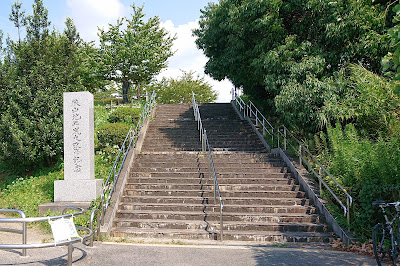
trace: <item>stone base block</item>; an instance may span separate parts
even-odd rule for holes
[[[40,216],[44,216],[49,209],[52,212],[59,212],[61,213],[65,208],[70,207],[76,207],[83,208],[85,212],[90,206],[91,202],[74,202],[68,201],[66,202],[52,202],[46,203],[39,205],[39,212]]]
[[[58,180],[54,182],[54,201],[57,202],[63,201],[80,202],[89,202],[98,197],[101,193],[103,181],[100,179],[94,179],[90,180]]]

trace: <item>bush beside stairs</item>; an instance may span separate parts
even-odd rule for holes
[[[192,106],[188,104],[157,105],[154,121],[150,122],[141,152],[133,162],[113,226],[112,233],[113,237],[134,238],[193,239],[209,239],[216,240],[220,238],[220,209],[218,201],[214,205],[213,179],[209,178],[208,161],[208,154],[201,152],[201,145]],[[281,158],[274,154],[268,153],[248,123],[240,120],[230,104],[201,104],[200,111],[204,126],[207,131],[224,206],[223,218],[224,240],[267,242],[328,242],[334,237],[330,230],[297,183]]]

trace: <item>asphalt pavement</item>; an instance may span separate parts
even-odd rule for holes
[[[172,265],[244,265],[297,265],[376,265],[375,261],[369,256],[358,255],[353,253],[335,251],[322,246],[287,246],[283,247],[270,245],[211,244],[187,245],[161,244],[134,244],[118,243],[96,242],[93,248],[79,243],[74,245],[73,258],[73,265],[79,266],[84,265]],[[22,258],[20,250],[0,250],[0,265],[21,265],[34,266],[66,265],[67,263],[67,247],[50,247],[52,248],[34,249],[27,251],[28,256]]]

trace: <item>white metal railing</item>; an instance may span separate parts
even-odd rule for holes
[[[130,128],[122,145],[108,177],[106,181],[103,183],[103,187],[101,195],[101,210],[102,224],[104,221],[104,216],[107,209],[110,204],[111,198],[118,180],[120,174],[127,156],[130,150],[136,146],[137,140],[139,136],[140,131],[144,124],[145,120],[150,114],[155,104],[156,93],[153,92],[149,100],[145,105],[142,111],[142,113],[137,124],[135,128],[133,127]]]
[[[274,128],[271,123],[266,119],[258,109],[251,101],[247,104],[239,97],[235,97],[234,102],[239,109],[240,112],[246,117],[252,118],[255,120],[256,126],[260,128],[264,137],[268,134],[272,139],[271,147],[274,144],[274,135],[277,139],[277,147],[281,149],[281,144],[283,144],[283,150],[287,150],[287,146],[290,145],[290,146],[298,157],[300,165],[305,165],[314,175],[318,179],[320,190],[322,192],[322,185],[327,190],[342,208],[347,219],[348,227],[350,223],[350,210],[353,200],[349,193],[346,190],[326,169],[311,153],[301,141],[299,140],[283,125]],[[346,198],[346,203],[344,204],[337,194],[333,190],[324,180],[324,176],[329,178],[337,187]],[[303,154],[307,154],[314,164],[319,167],[318,172],[311,165]],[[279,141],[282,137],[283,143]]]
[[[19,230],[7,228],[0,228],[0,231],[22,234],[22,244],[0,244],[0,249],[22,249],[22,256],[26,256],[26,249],[45,248],[59,246],[63,246],[68,245],[68,257],[67,261],[68,265],[72,265],[72,256],[73,248],[72,244],[80,242],[82,243],[88,240],[91,242],[89,244],[91,248],[93,245],[93,239],[96,233],[98,241],[100,230],[100,212],[96,209],[92,210],[90,218],[90,228],[80,226],[76,226],[76,229],[88,232],[85,236],[77,238],[70,240],[60,241],[58,242],[42,243],[27,244],[27,224],[37,222],[43,222],[60,219],[61,218],[71,218],[79,216],[84,213],[82,208],[72,207],[66,207],[64,210],[62,215],[55,216],[41,217],[26,218],[25,214],[21,210],[9,209],[0,209],[0,213],[18,213],[22,218],[0,218],[0,223],[22,223],[22,230]],[[96,213],[97,215],[97,226],[93,231],[93,223]],[[75,210],[76,212],[72,214],[64,214],[69,210]]]
[[[200,137],[200,141],[202,145],[202,152],[208,152],[209,162],[208,171],[209,169],[209,179],[213,174],[214,184],[213,182],[214,200],[214,204],[216,204],[216,199],[218,194],[219,203],[220,207],[220,240],[223,241],[223,206],[222,197],[220,191],[219,185],[216,174],[214,164],[210,147],[208,139],[206,130],[203,125],[202,122],[200,113],[199,108],[195,100],[195,95],[192,91],[192,98],[193,106],[195,121],[197,121]]]

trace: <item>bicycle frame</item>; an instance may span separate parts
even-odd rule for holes
[[[376,205],[377,205],[381,208],[384,219],[385,217],[385,221],[384,228],[390,229],[389,230],[389,232],[392,236],[393,232],[392,224],[398,219],[400,223],[400,209],[399,211],[400,202],[394,202],[392,203],[376,203]],[[389,206],[393,206],[396,210],[396,215],[394,215],[392,219],[389,219],[388,215],[386,212],[386,208],[391,207]],[[397,243],[396,246],[399,246],[400,242],[399,244],[400,239],[397,239]]]
[[[382,265],[381,263],[384,258],[386,253],[389,251],[382,248],[384,246],[386,235],[390,241],[390,247],[391,245],[390,254],[393,261],[394,265],[396,265],[398,256],[398,251],[400,244],[400,202],[386,203],[383,201],[375,201],[371,204],[379,206],[380,207],[385,220],[384,224],[379,223],[374,226],[373,233],[373,243],[375,256],[377,261],[378,265]],[[390,219],[386,210],[386,209],[390,207],[394,207],[397,213]],[[396,220],[397,220],[399,220],[397,231],[397,240],[392,226]],[[382,234],[382,239],[377,239],[376,235],[379,230]],[[375,241],[379,241],[378,243]]]

